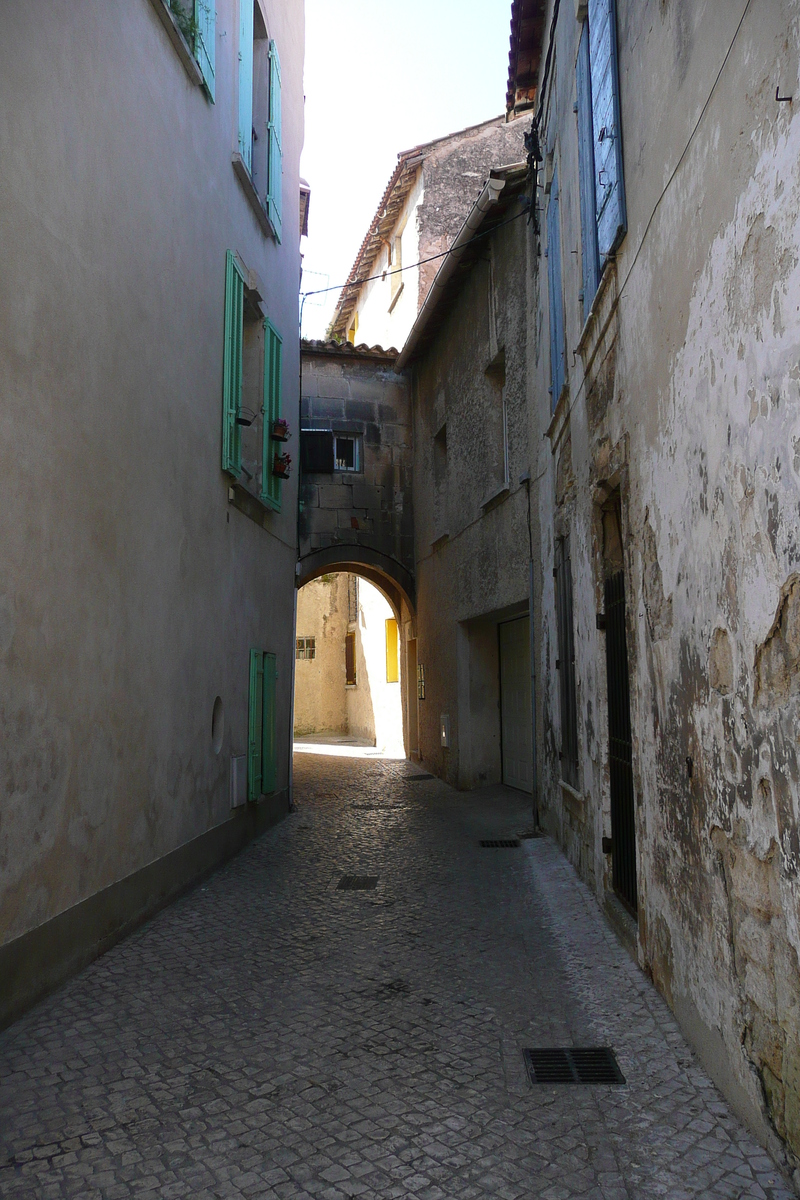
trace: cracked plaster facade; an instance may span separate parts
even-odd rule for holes
[[[745,8],[620,0],[617,5],[622,133],[628,215],[627,234],[606,270],[588,322],[582,312],[574,67],[580,30],[572,5],[560,6],[547,107],[561,189],[562,264],[567,346],[567,387],[552,419],[546,401],[535,411],[532,443],[539,446],[538,531],[541,544],[539,674],[544,681],[539,734],[543,820],[603,902],[611,889],[610,862],[601,840],[610,834],[605,635],[595,627],[611,558],[625,569],[638,865],[638,952],[721,1086],[766,1142],[796,1168],[800,1159],[800,764],[798,760],[800,623],[800,366],[797,353],[800,330],[800,4],[786,1]],[[579,734],[579,805],[568,803],[560,786],[557,644],[552,570],[556,537],[571,538]],[[533,319],[539,336],[532,372],[535,392],[546,398],[549,375],[547,293],[541,275]],[[604,513],[619,499],[621,545],[613,547]],[[775,85],[796,100],[776,103]]]

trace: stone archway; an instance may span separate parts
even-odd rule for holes
[[[311,552],[300,558],[296,570],[296,585],[298,589],[307,583],[325,574],[341,571],[359,575],[375,585],[383,592],[393,609],[399,624],[404,625],[415,619],[415,586],[413,577],[409,571],[394,559],[370,548],[350,544],[333,546]]]

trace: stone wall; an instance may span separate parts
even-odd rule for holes
[[[603,902],[611,892],[609,777],[605,635],[596,624],[610,567],[625,571],[638,871],[638,951],[720,1085],[766,1142],[800,1156],[800,1047],[798,1043],[800,920],[800,763],[798,759],[798,511],[800,496],[798,335],[800,304],[800,117],[797,106],[775,101],[776,69],[782,95],[799,93],[797,46],[800,6],[788,0],[746,13],[695,8],[651,2],[617,4],[628,232],[603,279],[588,322],[580,304],[581,275],[574,73],[559,70],[546,100],[550,121],[545,148],[552,153],[560,180],[563,295],[566,320],[567,392],[551,417],[546,279],[533,301],[530,370],[534,393],[532,445],[539,447],[536,527],[542,553],[538,592],[543,622],[537,642],[544,709],[539,748],[544,821]],[[552,569],[556,539],[570,533],[579,735],[579,783],[574,796],[561,785],[558,654]],[[580,30],[571,7],[561,8],[556,39],[557,62],[574,62]],[[669,94],[670,105],[642,104],[642,97]],[[614,532],[607,515],[617,508],[620,528]]]
[[[313,580],[298,591],[296,629],[298,638],[314,637],[315,641],[315,659],[295,659],[295,677],[294,732],[296,736],[330,732],[344,735],[349,731],[345,684],[345,636],[348,630],[348,574],[334,573]]]

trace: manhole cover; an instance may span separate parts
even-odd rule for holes
[[[519,840],[515,838],[513,839],[488,839],[479,841],[482,848],[501,848],[505,849],[514,848],[519,848],[520,844]]]
[[[624,1079],[612,1050],[607,1047],[590,1047],[586,1048],[539,1048],[522,1050],[529,1078],[532,1084],[625,1084]]]
[[[337,886],[337,890],[367,890],[376,888],[378,880],[377,876],[344,875],[340,880]]]
[[[407,781],[414,781],[429,780],[434,778],[434,775],[427,773],[421,773],[419,774],[408,775],[404,777]]]

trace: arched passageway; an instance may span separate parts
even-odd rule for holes
[[[409,750],[409,732],[416,729],[416,669],[413,661],[409,680],[408,646],[411,617],[406,594],[383,575],[358,563],[359,570],[322,570],[319,563],[313,576],[299,586],[297,604],[295,680],[293,729],[296,749],[306,752],[315,746],[336,747],[338,753],[346,753],[345,747],[360,748],[364,753],[390,758],[405,758]],[[409,723],[409,692],[413,690],[413,713]]]

